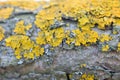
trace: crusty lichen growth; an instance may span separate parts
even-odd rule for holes
[[[101,34],[99,38],[100,42],[106,42],[112,40],[112,37],[108,36],[110,35],[105,34]]]
[[[57,20],[61,21],[61,18],[59,18],[64,16],[68,17],[71,17],[75,19],[73,20],[78,20],[78,29],[72,31],[75,35],[74,37],[70,37],[70,34],[67,35],[62,38],[66,38],[66,42],[68,45],[74,42],[75,46],[79,46],[82,45],[87,46],[94,43],[95,45],[97,41],[103,42],[107,42],[113,39],[111,38],[113,37],[109,37],[111,36],[105,34],[101,34],[99,35],[96,31],[92,30],[93,26],[94,28],[97,23],[97,27],[100,29],[105,30],[106,26],[110,27],[109,26],[113,23],[116,25],[118,24],[116,24],[119,20],[118,21],[119,16],[118,14],[111,12],[114,11],[110,9],[115,8],[119,9],[118,6],[120,4],[110,6],[111,7],[107,7],[104,5],[102,4],[107,4],[107,3],[111,5],[111,3],[112,5],[111,1],[104,1],[103,0],[100,2],[96,0],[86,0],[81,2],[80,0],[73,1],[71,0],[58,1],[54,0],[54,3],[50,2],[49,6],[44,7],[44,10],[42,10],[36,15],[36,19],[35,23],[37,27],[41,29],[43,32],[48,31],[50,34],[51,32],[49,27],[55,23],[55,20]],[[40,37],[36,39],[38,43],[40,38]],[[45,43],[43,44],[47,43],[42,41],[42,44]],[[115,3],[116,3],[116,2],[113,1],[112,2]],[[45,37],[40,40],[42,40],[46,37]],[[118,17],[117,19],[114,17]],[[117,1],[118,2],[120,1],[117,0]],[[51,44],[52,46],[54,45],[52,44]],[[70,4],[65,4],[68,3]],[[69,6],[70,5],[72,6]],[[56,31],[57,33],[57,30]],[[55,41],[54,42],[55,44]]]
[[[17,34],[21,34],[25,35],[27,30],[29,30],[32,26],[32,24],[29,24],[25,26],[24,23],[24,21],[22,20],[18,22],[17,21],[16,26],[13,32],[15,32]]]
[[[28,31],[31,27],[32,29],[32,24],[25,25],[23,20],[17,22],[13,31],[15,34],[11,36],[9,36],[6,40],[6,46],[8,46],[14,49],[16,58],[19,59],[23,58],[28,59],[33,59],[38,56],[43,55],[44,51],[44,48],[40,48],[42,47],[40,46],[44,47],[46,44],[53,48],[56,47],[60,46],[62,44],[67,44],[69,47],[71,44],[75,46],[76,47],[81,46],[85,46],[98,45],[98,43],[102,44],[101,52],[102,51],[109,51],[110,49],[110,45],[107,45],[108,42],[112,40],[112,38],[110,35],[102,33],[98,33],[98,31],[97,30],[93,30],[93,28],[96,28],[103,32],[109,29],[110,30],[115,26],[120,25],[120,1],[118,0],[58,0],[51,0],[51,1],[46,4],[46,3],[47,2],[43,2],[47,5],[42,6],[42,10],[39,11],[36,16],[35,19],[34,23],[38,29],[40,29],[40,31],[38,33],[38,35],[34,41],[31,40],[30,37],[26,36],[26,31]],[[20,2],[14,1],[16,2],[11,2],[11,1],[0,3],[2,5],[8,5],[18,6],[22,8],[27,9],[34,10],[38,8],[42,2],[40,2],[30,1],[29,2],[20,0]],[[68,26],[61,25],[59,26],[55,27],[55,26],[59,24],[58,23],[64,22],[64,19],[66,19],[77,22],[77,25],[75,29],[71,30],[66,30],[65,26],[66,27],[70,27]],[[117,34],[113,29],[112,31],[113,33],[110,34]],[[119,49],[119,43],[118,45],[118,51]],[[56,28],[50,28],[52,27]]]
[[[109,45],[103,45],[102,47],[102,51],[108,51],[109,49]]]
[[[0,8],[0,20],[9,18],[13,11],[13,8],[8,8],[10,7],[6,8]]]
[[[96,43],[96,42],[98,38],[98,33],[93,30],[90,31],[89,29],[86,33],[86,31],[80,31],[78,28],[77,30],[73,30],[73,34],[74,32],[76,36],[75,37],[75,44],[76,46],[80,46],[81,44],[86,46],[89,42],[89,44],[95,43]]]
[[[82,64],[81,63],[80,68],[83,68],[87,66],[87,64]]]
[[[79,80],[94,80],[95,78],[95,76],[91,74],[87,74],[86,73],[82,74],[82,75]]]
[[[120,51],[120,41],[117,46],[117,51]]]
[[[44,47],[43,49],[40,45],[37,44],[33,41],[27,36],[26,35],[26,31],[30,29],[31,27],[32,29],[32,25],[30,24],[26,25],[24,24],[24,20],[20,20],[22,21],[17,22],[13,31],[14,33],[15,31],[15,35],[9,36],[9,37],[5,39],[6,45],[6,46],[11,47],[14,51],[16,53],[14,53],[17,59],[22,59],[20,58],[29,59],[34,59],[42,55],[43,55],[44,51]]]
[[[56,20],[61,20],[61,13],[59,13],[59,6],[58,8],[56,4],[51,4],[47,7],[44,8],[46,9],[44,9],[37,13],[39,14],[36,15],[36,19],[35,22],[36,26],[42,30],[46,30],[51,29],[49,27],[54,24]]]
[[[46,4],[46,2],[45,1],[41,1],[37,2],[34,0],[13,0],[15,1],[11,0],[7,0],[7,1],[0,2],[0,5],[3,6],[7,5],[17,7],[23,8],[24,9],[33,11],[34,10],[40,7],[41,6]]]
[[[9,37],[5,40],[6,42],[6,46],[8,46],[12,48],[13,50],[14,48],[16,58],[19,59],[23,58],[28,59],[35,59],[33,58],[38,57],[42,55],[43,55],[44,51],[45,50],[38,45],[33,42],[28,36],[20,35],[14,35]]]
[[[100,29],[104,29],[107,27],[105,26],[110,26],[111,22],[113,22],[116,24],[114,25],[119,25],[120,23],[120,18],[119,20],[120,14],[120,6],[119,8],[120,4],[120,1],[118,0],[99,0],[101,1],[97,0],[74,0],[76,1],[70,0],[66,0],[63,1],[53,0],[60,5],[58,6],[60,11],[62,12],[60,13],[66,15],[64,16],[73,17],[75,20],[78,19],[78,26],[81,27],[87,26],[90,27],[94,27],[94,24],[98,24],[98,28]],[[106,6],[106,5],[110,5],[111,6]],[[67,3],[69,4],[66,4]]]
[[[62,42],[63,38],[65,38],[65,36],[64,29],[62,28],[57,28],[59,29],[48,31],[43,31],[38,33],[38,37],[36,39],[36,43],[40,45],[49,44],[54,47],[55,47],[59,46]]]
[[[1,25],[0,28],[0,42],[4,37],[4,33],[5,31],[2,27]]]

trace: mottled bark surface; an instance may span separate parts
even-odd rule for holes
[[[27,80],[25,79],[31,80],[35,79],[38,80],[50,80],[54,79],[61,80],[68,80],[66,74],[73,74],[73,76],[72,78],[76,80],[79,79],[80,75],[83,73],[88,73],[95,74],[96,77],[100,80],[118,80],[120,79],[119,74],[120,76],[120,57],[119,53],[114,52],[104,53],[99,52],[97,48],[95,47],[88,47],[86,48],[85,48],[77,50],[66,50],[58,48],[57,48],[53,54],[49,56],[45,55],[41,57],[42,58],[36,60],[32,62],[22,64],[18,65],[17,64],[11,65],[7,65],[6,67],[2,67],[1,65],[0,72],[1,80]],[[82,68],[79,66],[83,64],[86,64],[86,66]]]
[[[15,58],[13,50],[10,48],[5,46],[5,44],[4,40],[0,42],[0,80],[70,80],[79,80],[81,74],[86,73],[94,74],[96,79],[101,80],[120,80],[120,53],[115,51],[105,52],[101,52],[98,47],[97,45],[86,47],[78,47],[77,49],[70,47],[64,45],[63,47],[57,47],[54,51],[50,53],[46,53],[38,59],[34,60],[30,60],[26,61],[22,60],[18,60]],[[6,30],[5,35],[5,37],[7,37],[13,34],[12,31],[14,28],[15,23],[22,19],[25,20],[26,23],[33,23],[33,27],[34,25],[35,15],[37,12],[37,10],[33,12],[25,11],[22,10],[22,11],[16,8],[16,10],[9,19],[0,21],[0,25]],[[34,40],[34,36],[36,36],[37,30],[36,28],[33,28],[26,34],[32,37],[30,38]],[[117,38],[110,42],[110,44],[114,46],[118,41],[118,40],[117,36],[112,35]],[[70,23],[71,28],[75,27],[76,25],[76,23],[75,22],[71,23],[68,19],[67,23]],[[104,33],[110,33],[110,30],[106,30],[108,31],[99,31],[97,32]],[[82,67],[80,66],[84,64],[87,66]],[[71,77],[68,75],[72,75],[72,77]]]

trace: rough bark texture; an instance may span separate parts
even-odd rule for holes
[[[4,41],[2,42],[0,42],[0,80],[79,80],[81,74],[86,73],[94,74],[97,80],[120,80],[120,53],[113,51],[104,53],[99,51],[98,47],[97,46],[81,47],[80,47],[76,49],[66,49],[62,47],[57,47],[52,53],[48,54],[46,53],[38,59],[29,61],[25,61],[25,62],[21,60],[18,61],[14,56],[13,51],[11,48],[6,47]],[[33,12],[21,12],[19,9],[18,11],[13,13],[14,16],[6,20],[1,21],[0,24],[1,25],[5,28],[6,32],[5,35],[6,37],[10,36],[16,22],[20,20],[20,19],[24,19],[26,23],[33,23],[35,19],[35,13]],[[85,68],[80,66],[84,64],[86,64]],[[35,29],[33,31],[32,28],[30,33],[33,33]],[[72,74],[72,77],[69,77],[70,74]],[[76,25],[74,25],[71,24],[72,27]]]

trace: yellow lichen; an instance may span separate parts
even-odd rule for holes
[[[77,46],[83,45],[86,46],[90,44],[96,43],[98,40],[102,42],[106,42],[111,40],[112,38],[108,35],[103,34],[99,36],[97,32],[92,30],[92,28],[96,25],[94,24],[98,24],[98,28],[101,29],[105,29],[106,27],[104,26],[110,26],[110,24],[116,20],[118,20],[113,17],[113,15],[119,17],[119,15],[117,15],[114,13],[110,11],[114,11],[110,9],[112,8],[116,8],[117,10],[119,9],[118,6],[112,5],[109,7],[106,6],[107,2],[108,4],[112,4],[111,1],[105,1],[101,0],[101,4],[99,1],[95,0],[90,0],[82,1],[82,3],[78,0],[74,1],[70,0],[58,1],[54,0],[53,4],[51,1],[49,5],[44,7],[44,10],[42,10],[36,15],[36,19],[35,23],[37,27],[41,29],[46,34],[50,36],[48,36],[40,37],[36,39],[38,44],[44,44],[48,43],[52,45],[53,46],[58,46],[61,42],[63,38],[66,38],[66,43],[68,44],[73,43]],[[75,37],[73,38],[69,37],[69,35],[66,36],[61,38],[58,40],[55,38],[53,36],[49,30],[49,27],[54,24],[55,19],[56,20],[60,20],[60,17],[63,16],[63,15],[74,18],[74,20],[78,19],[78,26],[80,29],[75,30],[71,31],[75,34]],[[65,3],[69,3],[69,5],[67,4]],[[113,1],[113,2],[117,3],[114,1]],[[45,29],[46,31],[46,32],[44,31]],[[60,15],[59,13],[60,10]],[[118,0],[117,2],[119,2]],[[58,10],[59,8],[59,12]],[[55,32],[54,30],[53,32]],[[70,5],[72,6],[69,6]]]
[[[82,64],[81,63],[80,68],[82,68],[86,67],[86,64]]]
[[[112,33],[114,34],[118,34],[118,31],[117,30],[113,30]]]
[[[80,78],[79,80],[94,80],[95,78],[95,76],[93,75],[84,73]]]
[[[70,38],[69,36],[67,37],[66,38],[66,43],[69,45],[76,40],[74,38]],[[76,45],[77,45],[77,44],[76,43]],[[80,44],[79,43],[79,45],[80,45]]]
[[[9,18],[9,17],[12,13],[13,12],[13,8],[1,8],[0,11],[0,20]]]
[[[100,41],[103,42],[112,40],[112,37],[108,36],[110,35],[105,34],[101,34],[99,38]]]
[[[43,55],[44,51],[44,49],[34,43],[28,36],[20,35],[14,35],[9,37],[5,40],[6,42],[6,46],[11,47],[14,51],[15,49],[15,55],[17,59],[25,58],[26,59],[35,59],[33,58],[38,57],[42,55]]]
[[[55,47],[59,46],[62,42],[62,41],[65,37],[64,29],[63,28],[59,28],[54,31],[54,36],[55,36],[52,40],[50,44],[54,47]]]
[[[0,26],[0,41],[4,38],[4,34],[5,30]]]
[[[81,27],[87,24],[88,22],[89,24],[89,20],[86,16],[78,19],[79,25]]]
[[[24,22],[22,19],[21,21],[20,21],[16,23],[16,28],[15,26],[14,32],[17,34],[26,34],[26,31],[30,29],[32,26],[31,24],[26,25],[25,27]]]
[[[45,37],[45,32],[40,32],[39,31],[38,36],[36,39],[36,43],[40,45],[42,45],[46,44]]]
[[[5,2],[0,2],[0,4],[1,6],[6,5],[8,5],[12,7],[18,7],[30,10],[34,10],[41,6],[42,8],[43,9],[39,11],[35,17],[36,18],[34,24],[35,22],[36,27],[40,29],[40,32],[38,32],[38,36],[36,38],[35,42],[31,40],[28,36],[25,35],[27,30],[28,30],[33,27],[32,26],[31,24],[25,25],[23,20],[20,21],[16,23],[16,27],[14,28],[13,32],[15,32],[15,35],[9,36],[6,40],[6,46],[8,46],[14,49],[16,58],[19,59],[23,58],[28,59],[33,59],[42,55],[43,55],[45,49],[40,47],[48,44],[53,48],[56,47],[58,47],[63,41],[64,40],[66,44],[71,45],[69,44],[73,44],[76,46],[89,46],[93,44],[97,44],[97,42],[104,43],[108,42],[108,41],[112,40],[112,37],[110,35],[104,34],[100,34],[96,31],[93,30],[93,28],[97,28],[105,31],[107,29],[111,28],[111,26],[118,25],[120,25],[120,1],[118,0],[50,0],[50,1],[46,3],[45,1],[41,2],[36,2],[32,0],[31,1],[25,0],[27,1],[22,0],[18,1],[13,1],[9,0]],[[76,29],[72,30],[67,30],[66,32],[66,28],[62,28],[65,26],[60,26],[55,23],[60,22],[64,22],[64,19],[67,19],[76,21],[77,23]],[[1,8],[0,11],[1,16],[0,19],[2,18],[5,19],[9,17],[13,10],[13,8]],[[102,47],[102,51],[108,51],[109,49],[109,45],[103,45]],[[88,80],[92,80],[93,76],[91,79],[90,77],[85,74],[84,73],[83,78],[83,79]],[[0,34],[2,37],[0,39],[1,41],[3,39],[4,35],[0,33]],[[116,33],[113,29],[113,34],[117,34]],[[66,27],[72,26],[70,25],[66,25]],[[86,79],[84,77],[88,77],[90,78]],[[119,49],[119,43],[118,45],[118,51]],[[54,27],[52,30],[51,27]]]
[[[120,51],[120,41],[117,46],[117,50]]]
[[[36,9],[40,7],[41,6],[45,5],[47,3],[44,1],[39,1],[39,2],[32,0],[28,1],[30,0],[20,0],[14,1],[16,0],[12,1],[14,0],[8,0],[6,1],[0,2],[1,7],[2,6],[7,5],[18,7],[29,10],[31,10],[31,11]]]
[[[49,31],[45,30],[47,31],[43,31],[38,33],[38,37],[36,39],[36,43],[42,45],[46,44],[50,44],[51,46],[55,47],[59,46],[62,42],[63,38],[65,38],[64,29],[62,28],[57,28],[59,29]]]
[[[87,32],[83,31],[82,32],[78,29],[74,30],[73,29],[73,34],[74,32],[76,36],[75,37],[75,44],[76,46],[80,46],[81,44],[87,46],[87,43],[93,44],[91,43],[96,43],[96,42],[98,38],[98,33],[92,30],[90,31],[89,29]]]
[[[41,10],[36,16],[36,21],[35,22],[36,26],[42,30],[46,30],[49,29],[50,26],[54,24],[55,19],[59,20],[60,16],[61,15],[57,14],[58,12],[57,8],[48,8],[47,10],[45,9],[46,10]],[[49,15],[48,16],[48,14],[49,14]]]
[[[102,51],[108,51],[109,49],[109,45],[103,45],[102,47]]]

